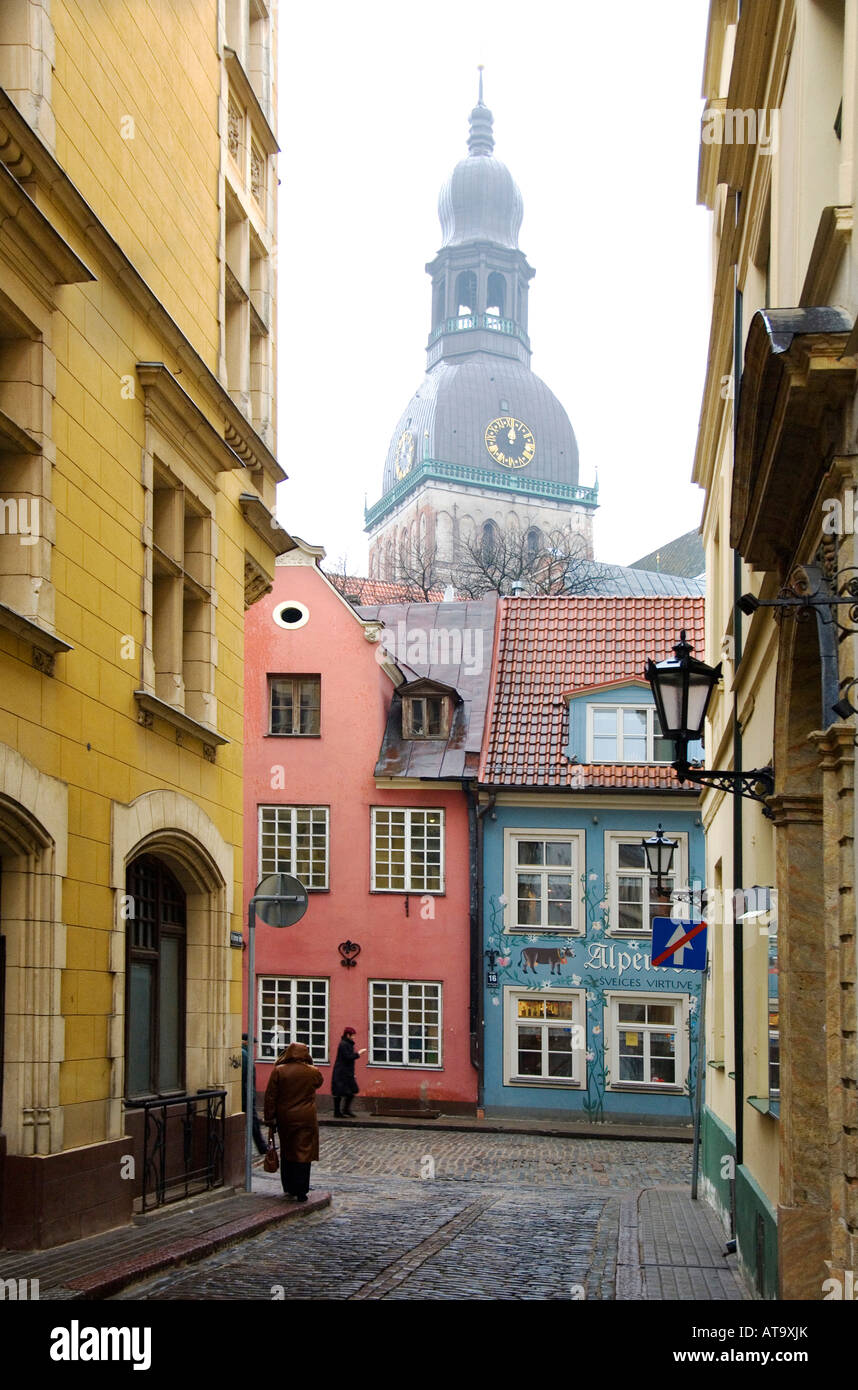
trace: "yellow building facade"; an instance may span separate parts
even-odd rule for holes
[[[174,1195],[177,1114],[183,1115],[202,1182],[230,1181],[243,1167],[241,1071],[242,775],[244,610],[271,587],[275,556],[292,545],[273,517],[276,484],[285,477],[275,459],[276,152],[276,16],[270,0],[120,0],[105,6],[66,0],[6,0],[0,13],[0,988],[2,1055],[0,1110],[0,1245],[48,1246],[130,1220],[134,1207]],[[194,1097],[170,1110],[163,1150],[157,1144],[165,1097]]]
[[[840,702],[856,672],[856,641],[848,604],[834,604],[856,565],[854,526],[843,514],[858,477],[855,425],[858,263],[852,235],[858,130],[858,10],[851,0],[711,0],[705,62],[698,200],[712,211],[714,295],[709,357],[693,476],[705,491],[703,530],[707,561],[707,661],[723,663],[724,680],[711,701],[706,741],[707,766],[734,770],[773,769],[774,792],[752,778],[752,798],[707,790],[703,798],[708,883],[721,890],[724,910],[711,935],[711,975],[707,1000],[707,1103],[703,1124],[703,1188],[736,1238],[740,1262],[760,1296],[790,1299],[842,1298],[858,1256],[858,1113],[856,1105],[854,714]]]

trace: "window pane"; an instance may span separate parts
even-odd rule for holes
[[[645,1005],[628,1002],[620,1002],[618,1005],[618,1015],[620,1022],[645,1022]]]
[[[646,868],[644,848],[642,844],[628,843],[619,843],[617,847],[617,863],[619,868],[633,868],[642,870]]]
[[[541,1018],[545,1016],[546,1001],[539,999],[529,999],[519,998],[517,1002],[518,1017],[526,1019]]]
[[[547,883],[548,891],[548,926],[571,926],[572,918],[571,879],[567,876],[548,875]]]
[[[572,842],[558,842],[550,841],[545,843],[545,863],[549,866],[563,866],[572,867]]]
[[[574,1016],[574,1001],[570,999],[566,1000],[550,1000],[544,1001],[545,1012],[547,1017],[557,1019],[561,1018],[566,1019],[572,1019]]]
[[[519,840],[518,845],[518,864],[523,865],[541,865],[543,861],[543,855],[544,845],[542,841]]]
[[[615,707],[606,707],[604,708],[594,708],[593,713],[593,732],[595,737],[616,737],[617,727],[617,712]]]
[[[675,1017],[674,1011],[675,1006],[671,1004],[658,1005],[650,1003],[647,1007],[647,1019],[649,1023],[662,1023],[673,1024]]]
[[[130,973],[129,1022],[127,1033],[129,1042],[128,1055],[126,1060],[127,1076],[127,1090],[129,1095],[147,1094],[154,1091],[150,1068],[150,1026],[152,1003],[152,989],[153,967],[150,963],[132,961]]]
[[[630,737],[636,739],[646,739],[647,716],[644,710],[633,710],[625,709],[623,713],[623,732],[624,740]]]
[[[182,1072],[180,1049],[181,1027],[181,955],[183,942],[177,937],[164,935],[161,939],[159,993],[160,1018],[159,1023],[159,1091],[180,1089]]]
[[[647,748],[646,739],[632,738],[627,736],[624,740],[623,747],[623,761],[628,762],[647,762]]]
[[[518,901],[518,914],[517,921],[518,925],[539,925],[541,921],[541,878],[537,875],[525,875],[519,874],[517,895]]]
[[[617,745],[617,741],[616,737],[611,739],[599,737],[594,739],[593,748],[593,756],[595,761],[618,761]]]
[[[525,1076],[541,1076],[542,1072],[541,1048],[537,1051],[526,1051],[520,1046],[518,1052],[518,1075]]]
[[[271,680],[271,709],[270,732],[280,734],[292,734],[293,724],[293,686],[291,680]]]
[[[643,1058],[641,1058],[620,1055],[620,1081],[643,1081]]]

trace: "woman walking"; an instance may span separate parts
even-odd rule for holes
[[[355,1032],[354,1028],[345,1028],[338,1048],[337,1056],[332,1075],[332,1094],[334,1102],[334,1118],[355,1118],[352,1109],[352,1099],[359,1089],[355,1077],[355,1063],[367,1049],[356,1049],[354,1044]],[[341,1115],[341,1101],[344,1102]]]
[[[272,1130],[277,1125],[281,1150],[281,1180],[284,1193],[302,1202],[306,1201],[309,1189],[311,1163],[319,1158],[319,1144],[315,1092],[324,1083],[322,1073],[312,1065],[308,1047],[301,1043],[291,1043],[280,1057],[271,1074],[265,1094],[264,1121]]]

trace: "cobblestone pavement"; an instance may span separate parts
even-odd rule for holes
[[[313,1187],[332,1189],[333,1203],[329,1211],[272,1230],[186,1269],[171,1272],[117,1296],[122,1299],[173,1299],[484,1300],[616,1299],[621,1215],[635,1206],[640,1189],[662,1188],[679,1194],[688,1181],[691,1155],[689,1145],[579,1140],[548,1137],[354,1129],[322,1132],[320,1161],[313,1169]],[[620,1278],[620,1296],[640,1297],[644,1284]],[[256,1184],[276,1192],[278,1176],[259,1173]],[[722,1291],[707,1294],[701,1280],[687,1297],[730,1297]]]

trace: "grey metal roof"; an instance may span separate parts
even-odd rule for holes
[[[690,578],[700,577],[705,572],[705,552],[699,531],[695,529],[675,538],[632,563],[631,568],[642,570],[653,570],[665,574],[672,574]]]
[[[705,597],[705,580],[703,576],[692,578],[650,570],[602,563],[597,560],[575,565],[575,577],[581,581],[580,593],[586,597]]]
[[[386,729],[375,772],[376,776],[456,779],[476,777],[487,710],[498,596],[491,594],[478,601],[373,605],[356,608],[360,617],[384,622],[384,645],[408,678],[425,677],[455,689],[463,702],[456,707],[447,740],[402,739],[402,704],[396,693],[392,699]]]
[[[487,241],[511,249],[516,249],[523,215],[522,196],[507,167],[493,156],[492,114],[480,99],[470,116],[469,156],[458,163],[440,192],[438,209],[444,247],[476,241]]]
[[[401,416],[390,442],[384,470],[382,493],[387,494],[397,483],[396,463],[398,442],[404,430],[410,430],[415,439],[414,461],[426,457],[468,467],[487,468],[503,480],[512,474],[574,485],[578,483],[578,446],[568,414],[550,388],[524,364],[481,351],[459,363],[440,362],[428,373]],[[521,470],[512,470],[496,463],[485,446],[485,429],[494,418],[508,414],[524,422],[532,430],[537,448],[531,463]]]

